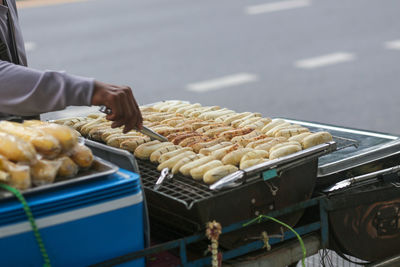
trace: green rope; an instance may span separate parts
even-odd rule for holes
[[[30,223],[41,253],[44,261],[44,267],[51,267],[50,260],[49,258],[43,242],[37,226],[35,220],[28,204],[23,196],[20,192],[20,191],[15,188],[12,187],[5,184],[0,184],[0,188],[2,188],[9,191],[14,194],[21,203]]]
[[[295,234],[300,243],[303,254],[302,261],[302,266],[305,267],[306,249],[304,245],[303,241],[301,237],[293,228],[286,224],[272,217],[265,215],[259,215],[259,216],[244,224],[243,223],[243,227],[247,226],[256,222],[260,223],[264,219],[271,220],[280,224],[286,227]]]

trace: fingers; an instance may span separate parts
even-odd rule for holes
[[[131,88],[127,86],[119,86],[96,82],[95,85],[95,89],[93,93],[92,100],[92,105],[104,105],[111,109],[112,113],[106,116],[107,119],[113,121],[111,126],[114,128],[124,126],[123,132],[125,133],[137,127],[137,128],[141,129],[142,127],[143,119],[138,105],[133,95]]]
[[[121,101],[122,109],[126,112],[124,117],[125,121],[124,124],[125,126],[123,132],[125,133],[135,128],[138,123],[138,121],[134,108],[136,108],[132,105],[131,101],[130,92],[131,90],[128,86],[127,89],[123,89],[124,91],[124,97]]]
[[[141,112],[139,106],[136,101],[136,99],[135,99],[131,89],[129,87],[129,91],[128,93],[130,97],[129,99],[131,99],[134,105],[135,106],[132,106],[133,111],[134,115],[136,118],[136,124],[134,125],[140,129],[142,128],[143,120]]]

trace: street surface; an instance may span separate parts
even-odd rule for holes
[[[138,101],[143,104],[168,99],[181,99],[208,105],[218,105],[240,111],[261,112],[266,116],[298,119],[391,133],[400,135],[400,19],[399,14],[400,2],[396,0],[379,1],[375,0],[332,1],[324,0],[293,0],[283,1],[251,0],[188,1],[180,0],[104,0],[74,1],[56,0],[60,4],[48,5],[42,1],[41,6],[20,8],[20,20],[27,45],[30,66],[39,69],[64,70],[73,74],[88,76],[107,82],[130,85]],[[80,108],[43,116],[47,118],[77,114],[84,111]]]

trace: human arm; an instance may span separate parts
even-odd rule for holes
[[[113,127],[117,127],[125,125],[125,132],[135,127],[141,127],[142,119],[138,106],[129,87],[124,87],[97,82],[93,79],[71,75],[64,72],[46,71],[40,71],[17,65],[4,61],[0,61],[0,113],[5,113],[24,116],[37,115],[46,112],[61,110],[68,106],[79,106],[104,105],[111,109],[113,113],[106,118],[114,121]]]

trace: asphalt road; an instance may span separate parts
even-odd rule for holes
[[[182,0],[94,0],[84,2],[20,9],[20,21],[28,47],[29,66],[40,69],[65,70],[70,73],[93,77],[103,81],[131,85],[138,100],[142,104],[169,99],[182,99],[209,105],[219,105],[239,111],[256,111],[272,117],[286,117],[391,133],[400,135],[400,44],[395,42],[387,47],[386,43],[400,39],[400,2],[396,0],[379,1],[375,0],[332,1],[326,0],[295,0],[280,2],[261,0],[186,1]],[[45,117],[66,116],[72,113],[55,113]],[[231,78],[205,84],[201,82],[227,77]]]

